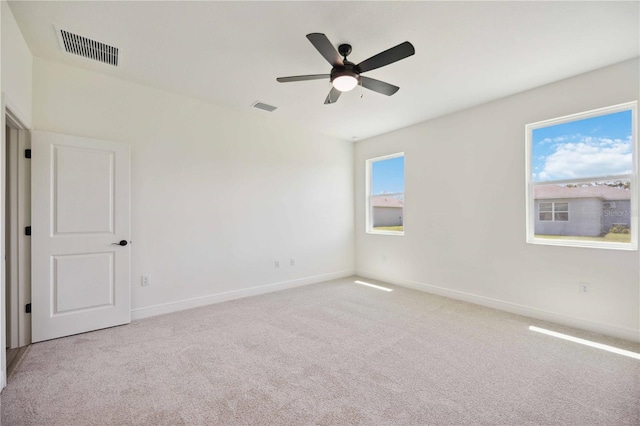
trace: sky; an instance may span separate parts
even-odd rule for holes
[[[372,167],[372,194],[375,195],[385,193],[393,193],[404,192],[404,157],[397,157],[389,159],[373,162]]]
[[[630,174],[632,170],[632,115],[631,110],[618,112],[533,130],[532,145],[532,169],[533,181],[537,182],[625,174]]]

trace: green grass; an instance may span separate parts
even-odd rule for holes
[[[575,236],[548,235],[535,235],[535,238],[548,239],[557,239],[583,241],[612,242],[621,243],[631,243],[631,234],[609,233],[602,237]]]
[[[383,226],[379,227],[374,227],[373,229],[377,231],[393,231],[402,232],[403,230],[403,226]]]

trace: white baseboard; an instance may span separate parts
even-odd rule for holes
[[[134,320],[175,312],[187,309],[209,305],[246,297],[258,295],[282,290],[316,283],[351,276],[355,274],[353,269],[309,277],[288,281],[268,284],[239,290],[220,293],[152,306],[133,309],[131,311],[131,319]]]
[[[582,319],[509,302],[455,290],[408,280],[399,280],[395,278],[356,269],[356,275],[366,278],[382,281],[417,290],[496,309],[532,318],[572,327],[579,329],[598,333],[635,342],[640,342],[640,331]]]

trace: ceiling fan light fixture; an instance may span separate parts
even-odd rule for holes
[[[359,82],[358,75],[351,71],[345,70],[334,74],[331,81],[334,88],[342,92],[346,92],[352,90],[357,86]]]

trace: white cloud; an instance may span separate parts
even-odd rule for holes
[[[581,138],[582,136],[581,134],[577,133],[578,134],[569,135],[565,135],[552,138],[547,137],[543,139],[538,142],[538,145],[543,145],[553,143],[557,144],[563,142],[565,142],[569,140],[576,140]]]
[[[632,146],[630,137],[625,140],[603,138],[583,137],[578,141],[574,142],[560,143],[555,147],[555,152],[546,157],[543,170],[538,175],[539,180],[556,180],[624,174],[631,174],[632,164]]]

